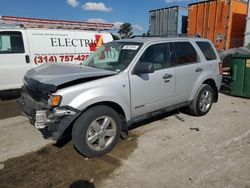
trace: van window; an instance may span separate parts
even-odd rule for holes
[[[164,69],[170,67],[171,67],[172,64],[170,50],[170,45],[167,43],[163,43],[165,44],[156,44],[149,47],[143,54],[140,59],[140,62],[149,62],[153,64],[155,70],[159,70]]]
[[[21,32],[1,32],[0,35],[0,54],[19,53],[24,53],[24,48],[22,36]]]
[[[176,42],[174,43],[173,43],[176,56],[176,65],[189,64],[198,62],[197,61],[197,54],[194,48],[191,43],[187,42]]]
[[[206,42],[202,41],[204,42],[196,42],[199,47],[201,50],[206,59],[206,60],[210,61],[208,60],[213,60],[217,59],[216,55],[214,51],[214,50],[210,44],[211,43]]]

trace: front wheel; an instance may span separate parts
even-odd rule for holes
[[[190,110],[191,114],[198,116],[202,116],[208,113],[212,106],[214,94],[214,92],[211,86],[206,84],[202,84],[200,88],[198,90],[194,99],[192,103],[189,107],[189,112]]]
[[[113,148],[119,140],[121,131],[121,127],[122,123],[121,119],[118,113],[113,109],[107,106],[96,106],[89,109],[82,114],[77,120],[74,125],[72,132],[72,136],[73,142],[78,151],[85,156],[90,158],[102,156],[112,150]]]

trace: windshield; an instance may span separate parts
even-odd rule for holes
[[[123,71],[130,63],[142,45],[142,43],[130,42],[113,42],[105,44],[101,47],[88,58],[84,63],[85,66],[88,66],[101,69],[114,71],[119,72]]]

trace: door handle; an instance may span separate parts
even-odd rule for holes
[[[199,67],[198,67],[194,70],[197,72],[201,72],[203,69]]]
[[[165,79],[169,79],[173,77],[174,76],[170,74],[166,74],[161,78]]]
[[[31,62],[30,61],[29,55],[25,55],[25,60],[27,64]]]

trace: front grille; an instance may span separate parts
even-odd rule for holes
[[[48,109],[47,102],[40,94],[36,94],[35,92],[29,91],[24,85],[21,92],[21,96],[18,100],[18,102],[23,112],[29,116],[30,117],[34,118],[37,110],[44,110]]]
[[[48,100],[48,94],[47,94],[43,91],[34,91],[30,89],[28,89],[28,88],[24,86],[24,92],[28,94],[32,99],[38,102],[41,102],[46,103]]]

